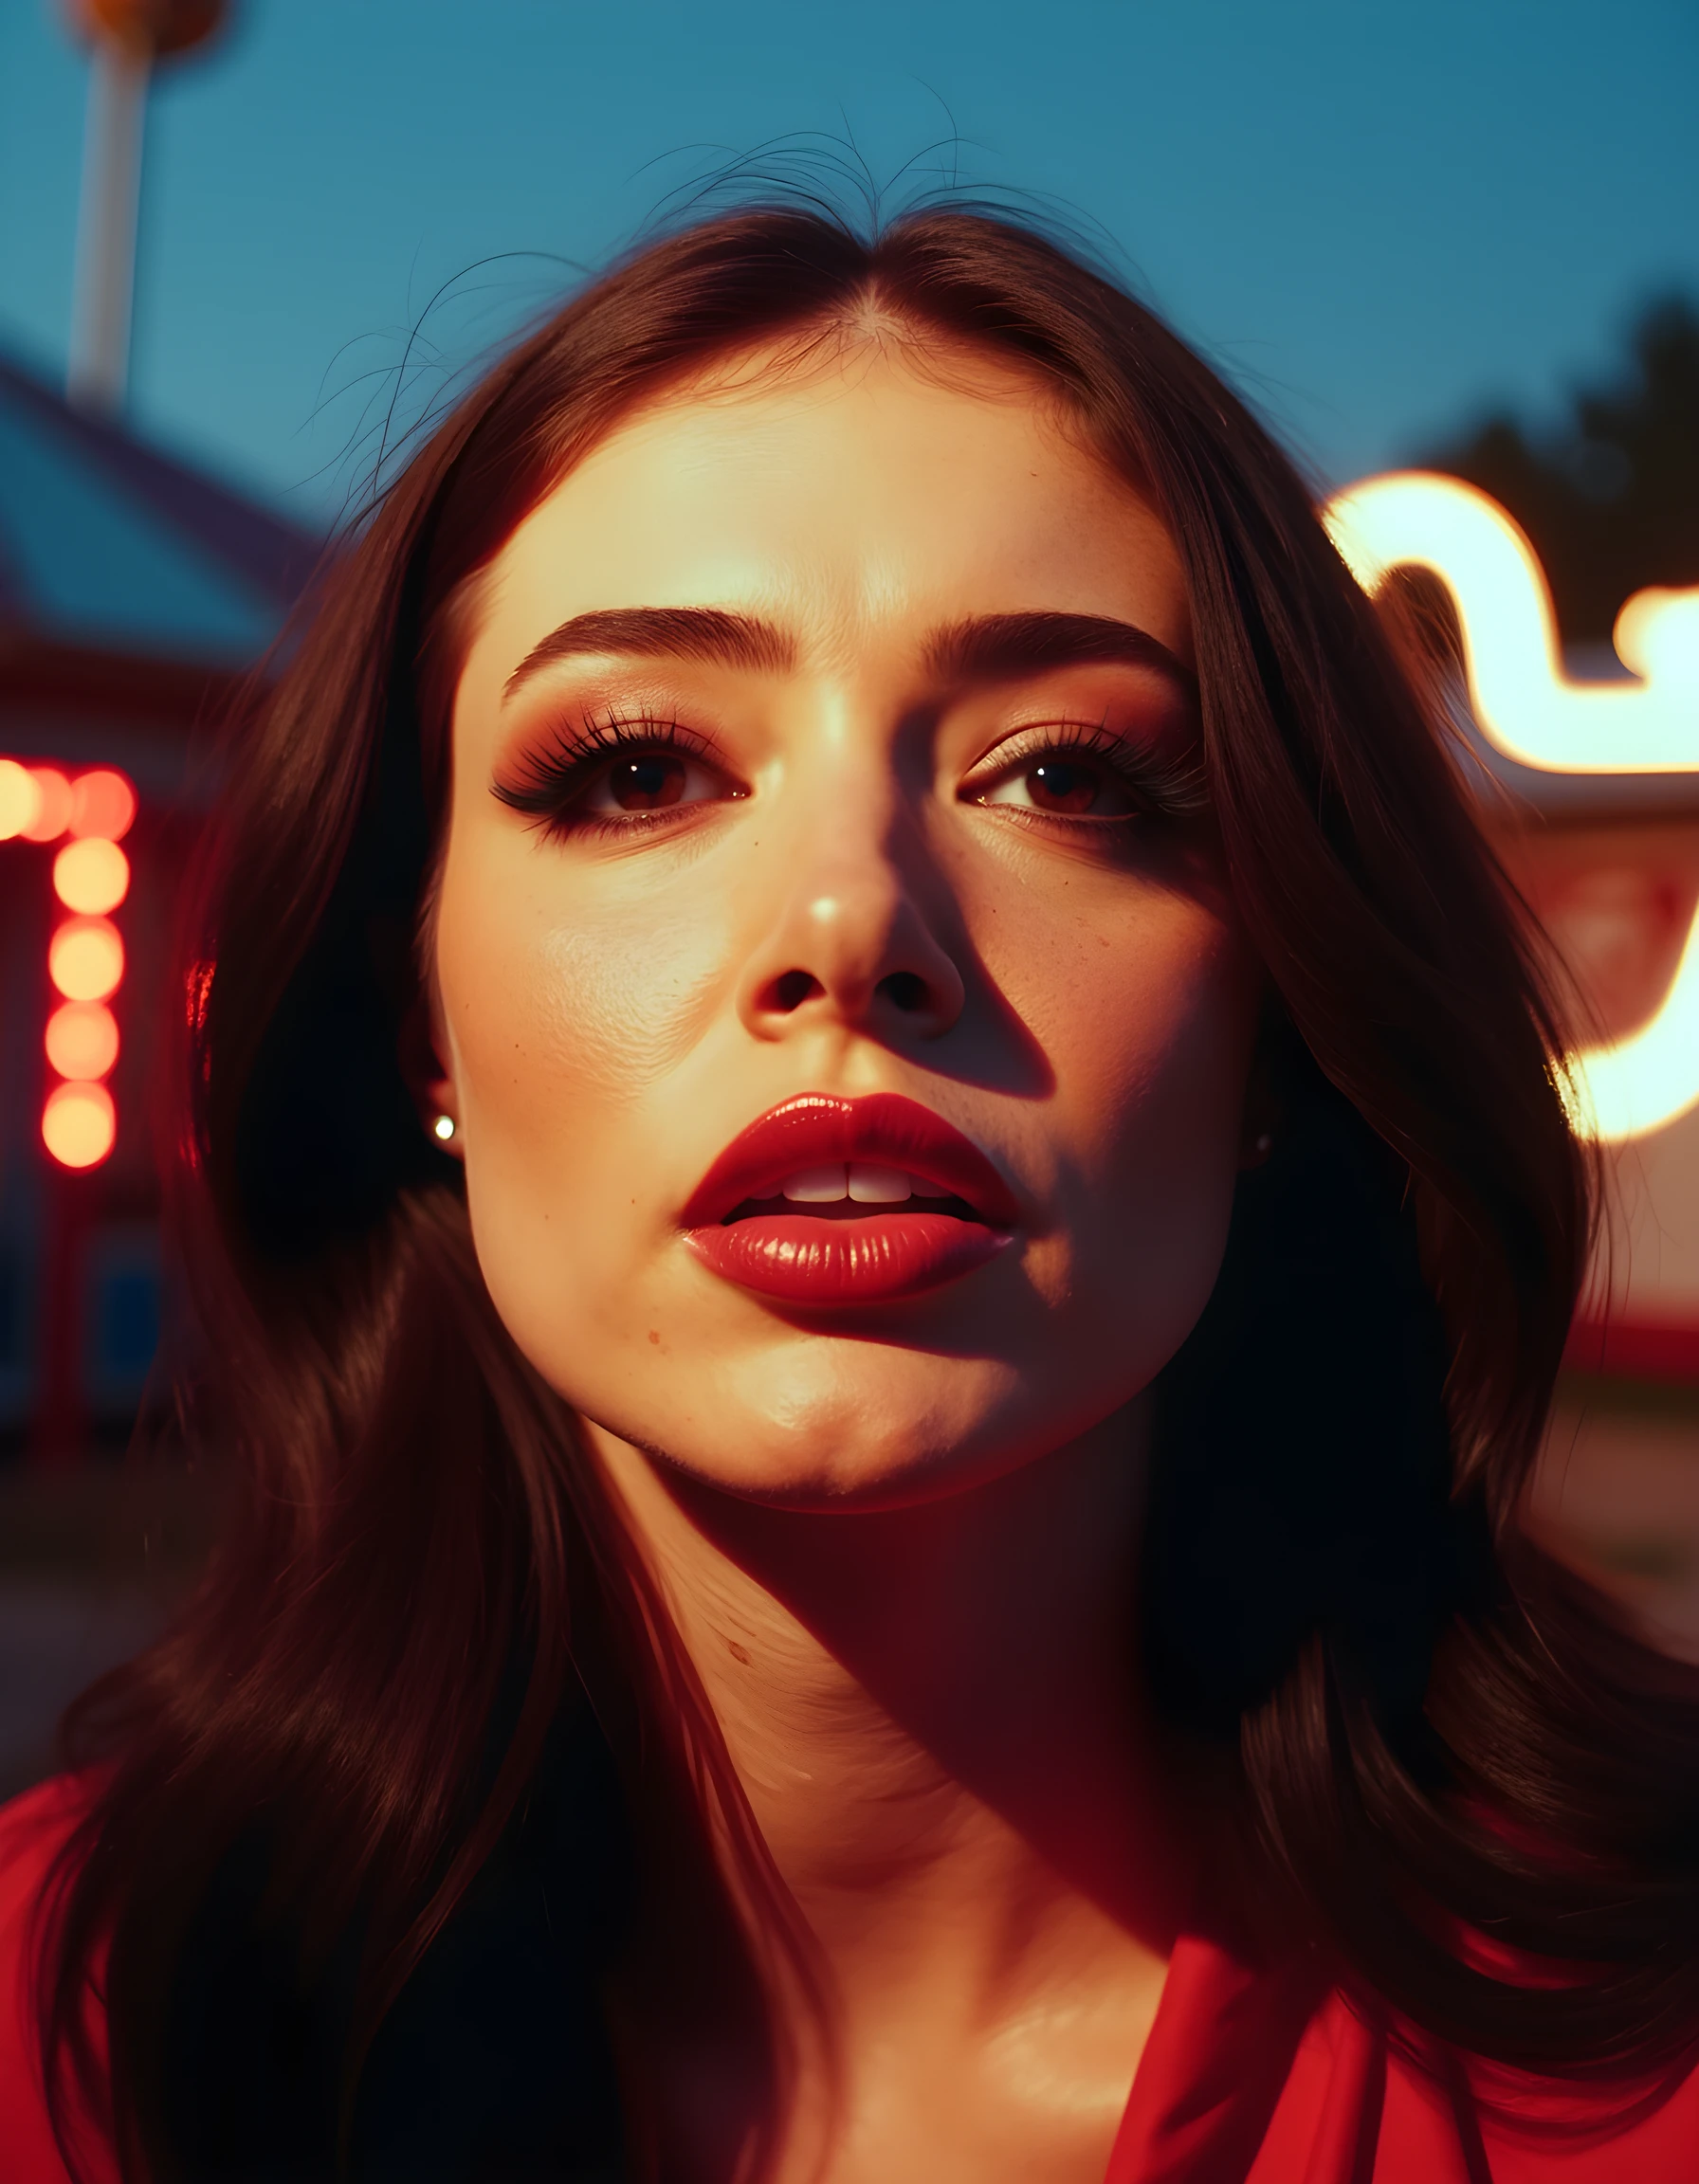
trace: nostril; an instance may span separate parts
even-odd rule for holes
[[[926,1006],[928,995],[925,980],[912,972],[897,972],[889,974],[880,982],[880,989],[899,1010],[906,1013],[916,1013]]]
[[[802,970],[793,970],[780,974],[774,984],[775,1006],[784,1013],[792,1013],[806,1001],[823,991],[818,980]]]

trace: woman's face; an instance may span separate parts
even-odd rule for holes
[[[1258,980],[1233,916],[1201,793],[1186,598],[1174,547],[1149,505],[1065,433],[1036,390],[987,361],[953,359],[947,381],[869,348],[809,377],[753,368],[643,410],[602,443],[513,534],[480,589],[453,712],[454,786],[437,927],[441,1102],[456,1118],[478,1254],[498,1309],[524,1354],[589,1420],[722,1488],[796,1507],[890,1504],[967,1485],[1057,1447],[1130,1401],[1185,1338],[1215,1279],[1241,1150]]]

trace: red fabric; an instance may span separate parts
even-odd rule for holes
[[[1208,1939],[1186,1936],[1176,1948],[1157,2017],[1112,2154],[1105,2184],[1699,2184],[1699,2074],[1635,2094],[1534,2078],[1437,2049],[1425,2067],[1385,2024],[1367,2023],[1337,1992],[1306,1990],[1301,1970],[1254,1975]]]
[[[74,1779],[61,1778],[42,1785],[0,1809],[0,2175],[7,2184],[67,2184],[68,2174],[49,2126],[42,2085],[29,1985],[31,1915],[41,1895],[50,1863],[80,1814],[81,1798]],[[77,2128],[82,2184],[119,2184],[118,2165],[105,2138],[82,2118]]]
[[[1419,2067],[1382,2025],[1368,2023],[1301,1966],[1253,1974],[1210,1939],[1186,1936],[1177,1947],[1104,2184],[1699,2184],[1699,2073],[1635,2102],[1439,2055],[1431,2068]],[[28,1919],[53,1854],[77,1814],[76,1786],[53,1781],[0,1810],[0,2175],[7,2184],[68,2184],[47,2120],[36,2068],[27,1988]],[[86,2184],[119,2184],[111,2151],[91,2140]]]

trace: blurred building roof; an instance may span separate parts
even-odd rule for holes
[[[62,646],[230,667],[246,666],[269,644],[318,559],[321,543],[311,535],[202,473],[148,446],[120,427],[82,413],[30,372],[0,355],[0,627]]]

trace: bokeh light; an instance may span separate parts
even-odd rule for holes
[[[79,918],[66,920],[55,933],[49,945],[48,967],[53,986],[69,1000],[102,1001],[116,989],[123,974],[124,956],[122,941],[116,928],[102,918]]]
[[[80,1170],[96,1166],[109,1155],[116,1139],[116,1113],[110,1094],[100,1083],[69,1083],[57,1085],[48,1095],[43,1113],[42,1138],[50,1155],[64,1167]]]
[[[23,834],[39,817],[42,802],[42,792],[33,774],[14,759],[0,759],[0,840],[10,839]]]
[[[28,769],[38,792],[40,800],[34,817],[18,829],[22,838],[38,843],[55,839],[65,831],[70,817],[72,797],[70,785],[65,775],[56,768],[41,767]]]
[[[125,775],[112,769],[97,769],[82,774],[72,783],[69,831],[76,838],[91,837],[116,843],[128,831],[137,811],[137,794]]]
[[[92,1080],[105,1076],[117,1061],[119,1044],[118,1026],[110,1010],[102,1003],[72,1001],[61,1005],[48,1020],[44,1039],[49,1065],[62,1077],[73,1080]]]
[[[71,842],[57,853],[53,868],[53,883],[60,901],[74,912],[100,915],[113,910],[123,901],[129,883],[129,864],[124,851],[109,839],[93,836]]]
[[[1623,1041],[1580,1050],[1568,1058],[1574,1080],[1570,1103],[1573,1121],[1582,1135],[1610,1144],[1662,1129],[1699,1104],[1699,916],[1694,916],[1672,986],[1650,1022]]]

